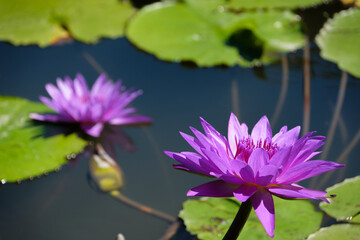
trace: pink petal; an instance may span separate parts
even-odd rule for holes
[[[256,124],[253,129],[251,133],[251,137],[255,144],[256,143],[260,141],[260,140],[263,141],[269,138],[271,139],[272,137],[272,132],[270,124],[268,118],[265,116],[263,116]]]
[[[247,184],[239,186],[237,189],[234,190],[233,194],[235,198],[241,202],[245,202],[249,198],[258,190],[256,186],[252,185],[245,185]]]
[[[328,161],[316,160],[311,160],[313,161],[309,161],[301,163],[297,165],[282,173],[275,181],[279,184],[290,184],[309,178],[320,174],[337,168],[344,167],[344,165],[333,162]]]
[[[271,193],[270,193],[265,189],[258,190],[250,199],[254,208],[255,212],[257,215],[265,230],[270,237],[274,237],[275,221],[275,212],[273,200]]]
[[[89,135],[95,137],[99,137],[104,126],[103,123],[98,123],[94,124],[81,124],[80,127]]]
[[[240,124],[235,114],[231,113],[228,126],[228,140],[232,155],[234,157],[237,151],[237,146],[240,141],[245,138],[248,138],[248,129],[246,125],[244,123],[240,125]]]
[[[288,131],[280,136],[274,140],[273,141],[274,144],[277,144],[278,147],[291,146],[297,141],[300,131],[300,126],[298,126]]]
[[[267,164],[269,160],[269,156],[267,151],[265,149],[261,148],[256,148],[251,154],[248,160],[248,163],[250,167],[251,167],[255,175],[257,173],[260,168]]]
[[[198,196],[219,197],[231,197],[233,196],[233,192],[237,187],[238,189],[238,185],[227,183],[223,181],[219,180],[209,182],[196,187],[188,191],[187,196]]]

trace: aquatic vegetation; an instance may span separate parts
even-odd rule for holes
[[[246,11],[239,13],[228,11],[223,0],[187,0],[180,3],[169,1],[151,4],[139,10],[129,23],[126,29],[126,37],[139,48],[150,53],[163,60],[172,61],[191,61],[202,67],[208,67],[218,65],[225,65],[229,66],[238,65],[247,67],[262,63],[269,63],[279,59],[281,54],[298,49],[305,44],[305,38],[301,28],[300,17],[289,11],[272,10],[268,11]]]
[[[50,2],[42,0],[34,0],[28,1],[16,0],[10,1],[4,0],[0,0],[0,40],[4,41],[8,41],[15,45],[21,45],[36,44],[42,47],[54,44],[58,42],[67,41],[73,39],[87,43],[96,43],[101,37],[115,38],[123,36],[125,22],[135,10],[129,2],[112,0],[90,0],[86,1],[86,8],[84,2],[80,0],[71,1],[67,0],[54,0]]]
[[[228,138],[224,137],[202,118],[200,120],[206,135],[191,127],[190,128],[196,138],[181,132],[182,137],[198,152],[180,152],[180,153],[165,151],[168,156],[179,162],[174,168],[217,178],[217,180],[198,186],[188,191],[187,196],[229,197],[233,196],[242,203],[250,200],[259,219],[269,236],[274,237],[275,219],[275,209],[272,195],[283,198],[300,199],[320,199],[328,202],[325,191],[319,191],[304,188],[294,183],[343,166],[345,166],[334,162],[319,160],[310,160],[318,154],[316,150],[324,144],[325,137],[319,136],[312,136],[314,132],[309,133],[299,139],[300,126],[288,130],[286,126],[282,127],[278,133],[273,136],[270,124],[266,116],[262,117],[254,127],[250,135],[246,123],[240,124],[235,115],[231,114],[228,127]]]
[[[360,71],[359,67],[360,63],[360,48],[358,44],[360,40],[359,24],[360,20],[360,9],[356,8],[350,8],[352,9],[345,10],[338,13],[332,18],[327,21],[316,37],[316,42],[321,50],[320,54],[325,59],[337,63],[340,69],[348,72],[357,77],[360,77]]]
[[[99,137],[104,127],[104,124],[117,125],[125,125],[151,123],[151,118],[144,116],[133,115],[137,110],[132,107],[126,107],[136,98],[142,94],[142,90],[135,91],[132,89],[126,90],[119,79],[116,83],[109,82],[105,74],[101,74],[93,85],[91,90],[88,89],[85,79],[81,74],[77,74],[73,82],[68,76],[63,79],[57,78],[57,87],[50,83],[46,85],[46,89],[52,99],[41,96],[40,100],[49,107],[58,113],[56,114],[42,114],[34,113],[30,114],[30,118],[41,121],[57,122],[74,123],[78,123],[84,132],[91,136]]]
[[[187,230],[193,234],[197,235],[198,239],[207,240],[221,239],[229,228],[231,223],[234,219],[234,215],[242,204],[234,198],[218,198],[202,197],[198,199],[188,199],[183,204],[183,208],[180,212],[179,215],[183,220]],[[274,202],[276,209],[276,227],[274,239],[284,240],[282,239],[301,240],[305,239],[308,235],[316,231],[320,228],[324,213],[319,211],[315,211],[315,205],[307,200],[290,201],[275,197]],[[246,224],[241,233],[240,239],[258,240],[271,239],[264,230],[262,225],[259,221],[254,211],[251,211]]]
[[[47,174],[52,171],[56,171],[70,160],[76,157],[76,153],[80,152],[87,143],[75,134],[64,134],[63,129],[58,126],[50,126],[30,124],[29,113],[34,112],[44,112],[49,109],[41,103],[29,101],[23,98],[19,98],[0,96],[0,163],[0,179],[2,183],[9,182],[17,182],[26,179],[32,179]]]

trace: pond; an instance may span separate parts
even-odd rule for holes
[[[133,104],[141,115],[151,116],[154,124],[144,127],[127,127],[121,128],[134,143],[136,151],[129,153],[117,147],[115,156],[125,175],[125,187],[121,192],[131,199],[176,217],[182,208],[182,203],[187,199],[186,192],[192,187],[205,183],[209,179],[172,169],[175,162],[164,154],[164,149],[177,152],[192,150],[180,135],[179,131],[190,134],[189,125],[201,130],[199,117],[203,117],[221,133],[226,135],[229,116],[232,111],[251,128],[264,115],[268,115],[275,133],[285,124],[290,128],[304,124],[304,58],[302,49],[286,55],[282,60],[266,66],[254,68],[230,67],[198,68],[188,64],[171,63],[158,60],[153,56],[139,50],[124,38],[113,40],[105,39],[93,46],[77,42],[43,48],[34,46],[16,47],[0,41],[0,95],[15,96],[37,101],[40,95],[47,96],[44,85],[66,75],[74,77],[76,73],[82,73],[91,86],[102,71],[113,79],[122,79],[126,86],[144,90],[144,94],[135,100]],[[108,194],[96,190],[89,182],[88,169],[89,157],[81,155],[64,166],[57,172],[15,184],[10,183],[0,186],[0,239],[85,239],[89,240],[116,239],[117,233],[122,233],[126,239],[160,239],[169,227],[168,223],[117,201]],[[316,44],[310,43],[310,54],[311,98],[308,131],[317,131],[317,135],[328,136],[334,115],[342,73],[335,64],[322,59]],[[336,161],[352,143],[358,133],[360,120],[360,80],[348,74],[345,96],[331,143],[325,156],[326,160]],[[322,176],[318,180],[325,178],[321,186],[315,185],[314,189],[323,189],[345,179],[359,174],[359,162],[360,148],[358,144],[341,160],[347,167]],[[183,229],[177,235],[177,239],[190,239],[190,234]],[[312,185],[310,180],[302,183],[303,187]]]

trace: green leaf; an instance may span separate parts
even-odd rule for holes
[[[184,201],[183,210],[181,210],[179,216],[183,219],[188,231],[197,235],[199,239],[221,239],[224,235],[232,222],[238,210],[241,203],[231,198],[202,198]],[[274,197],[276,220],[275,235],[274,239],[303,239],[311,233],[317,230],[320,226],[323,214],[320,212],[315,211],[313,204],[305,200],[285,200]],[[246,224],[240,235],[242,239],[256,240],[261,239],[271,239],[266,233],[263,227],[257,217],[254,211],[252,211]]]
[[[249,0],[230,0],[228,4],[231,8],[238,9],[244,9],[265,8],[289,8],[293,9],[301,7],[311,7],[325,2],[327,1],[321,0],[290,0],[292,1],[286,0],[255,0],[257,1]]]
[[[349,224],[337,224],[329,227],[323,228],[322,228],[317,232],[309,236],[308,240],[337,240],[341,239],[345,240],[355,240],[360,239],[360,227],[359,225]]]
[[[326,212],[329,215],[335,218],[339,221],[347,221],[360,223],[359,217],[355,218],[351,218],[360,212],[360,176],[344,180],[343,182],[335,185],[325,190],[331,195],[336,195],[336,197],[329,199],[330,205],[324,202],[320,203],[320,208]]]
[[[50,1],[44,0],[0,0],[0,40],[8,41],[16,45],[20,45],[37,44],[42,47],[47,46],[63,39],[69,38],[69,34],[76,39],[88,43],[93,43],[97,41],[102,37],[114,38],[123,36],[125,22],[131,15],[134,11],[130,3],[113,0],[89,0],[85,1],[79,0],[54,0]]]
[[[236,65],[251,66],[260,62],[268,63],[278,58],[280,53],[296,50],[304,45],[304,37],[301,31],[300,20],[298,16],[288,11],[246,12],[239,14],[226,11],[223,7],[225,0],[188,0],[183,3],[167,2],[155,3],[142,8],[130,21],[126,30],[126,35],[133,44],[163,60],[172,61],[192,61],[201,66],[227,65],[231,66]]]
[[[327,60],[332,61],[338,64],[339,68],[352,74],[357,77],[360,77],[360,44],[359,46],[360,38],[360,9],[354,8],[342,11],[334,16],[334,18],[327,21],[316,38],[316,42],[320,48],[321,52],[320,53],[323,58]]]
[[[14,182],[33,177],[55,170],[67,162],[66,156],[82,150],[86,143],[85,141],[79,138],[74,134],[66,136],[62,135],[58,135],[49,137],[44,137],[45,133],[55,129],[42,126],[34,126],[28,116],[32,112],[39,112],[50,111],[47,107],[39,103],[35,103],[19,98],[0,96],[0,179],[9,182]]]

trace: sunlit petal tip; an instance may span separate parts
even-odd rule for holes
[[[251,136],[253,140],[255,143],[260,141],[261,140],[263,141],[270,138],[271,140],[272,136],[272,132],[271,128],[270,123],[267,117],[264,115],[255,125],[251,133]]]
[[[189,196],[197,196],[198,192],[197,192],[190,190],[189,190],[186,195]]]

